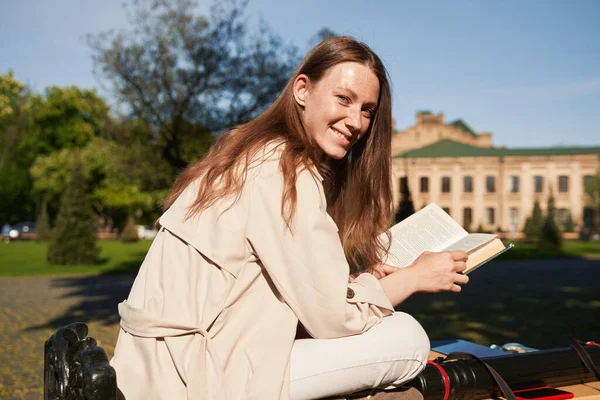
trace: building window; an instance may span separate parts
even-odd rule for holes
[[[464,192],[467,193],[471,193],[473,190],[473,183],[472,176],[464,176]]]
[[[442,192],[445,193],[449,193],[451,189],[451,184],[450,177],[442,177]]]
[[[518,225],[519,223],[519,212],[518,208],[510,208],[509,211],[509,223],[515,230]]]
[[[558,191],[562,193],[564,193],[568,192],[568,176],[559,176],[559,180],[558,184],[559,188]]]
[[[463,209],[463,228],[466,230],[470,230],[470,229],[472,222],[472,208],[468,207],[467,207]]]
[[[448,214],[449,216],[450,214],[450,209],[447,207],[443,207],[442,210]]]
[[[427,177],[421,177],[420,180],[420,192],[423,193],[428,193],[429,191],[428,185],[429,183],[429,178]]]
[[[485,221],[486,225],[493,225],[495,222],[494,208],[486,208],[485,217],[486,217]]]
[[[490,193],[494,193],[495,191],[495,177],[493,176],[487,176],[486,179],[486,192]]]
[[[511,176],[510,179],[510,192],[513,193],[518,193],[519,191],[519,176]]]
[[[536,193],[540,193],[543,192],[543,176],[541,176],[537,175],[539,176],[534,176],[534,190]]]

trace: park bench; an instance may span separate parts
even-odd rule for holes
[[[405,389],[392,391],[375,390],[331,399],[415,400],[480,400],[500,396],[500,392],[485,364],[492,366],[502,374],[512,389],[523,389],[527,387],[548,385],[561,388],[574,393],[576,399],[589,400],[600,400],[600,376],[594,374],[593,364],[600,365],[600,345],[593,343],[583,346],[591,359],[592,367],[584,365],[576,354],[576,350],[569,348],[552,349],[523,354],[510,354],[485,358],[483,363],[480,359],[468,357],[444,363],[440,353],[431,352],[430,359],[438,361],[428,365]],[[87,324],[77,322],[58,329],[44,344],[44,400],[118,400],[119,396],[115,371],[109,364],[107,354],[88,333]],[[537,373],[534,381],[524,378],[533,368]],[[445,372],[451,390],[444,382],[442,368]]]

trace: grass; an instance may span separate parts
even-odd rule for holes
[[[600,241],[591,241],[587,242],[581,241],[565,241],[561,249],[539,249],[535,244],[519,241],[513,241],[515,247],[502,255],[498,259],[506,260],[515,259],[535,259],[556,258],[573,257],[596,258],[600,258]],[[504,240],[505,243],[511,242],[508,240]]]
[[[131,244],[125,244],[114,240],[98,241],[101,250],[99,263],[92,265],[78,265],[58,266],[48,264],[46,260],[47,244],[33,241],[19,241],[6,244],[0,243],[0,276],[70,275],[86,275],[120,273],[136,273],[150,247],[151,241],[141,241]],[[515,242],[515,247],[498,258],[500,260],[554,258],[573,257],[600,258],[600,241],[589,242],[575,241],[567,241],[561,250],[547,249],[541,250],[531,243]]]
[[[62,266],[49,264],[46,260],[47,243],[40,243],[33,241],[17,241],[6,244],[0,242],[0,276],[14,276],[63,275],[93,275],[111,273],[136,273],[150,247],[151,241],[146,240],[135,243],[125,244],[115,240],[98,241],[101,251],[98,263],[91,265],[70,265]]]

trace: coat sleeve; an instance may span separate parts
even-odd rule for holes
[[[349,268],[338,234],[337,226],[327,213],[322,184],[307,171],[301,171],[297,180],[297,203],[291,231],[285,224],[281,214],[283,180],[280,172],[258,177],[251,182],[247,238],[284,301],[288,304],[309,333],[316,338],[333,338],[362,333],[380,322],[383,316],[393,313],[393,307],[377,279],[372,274],[362,274],[349,284]]]

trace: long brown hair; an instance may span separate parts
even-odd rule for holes
[[[296,186],[297,173],[304,168],[314,173],[308,166],[315,166],[324,177],[328,212],[338,226],[340,238],[347,258],[352,267],[361,269],[374,267],[380,261],[385,247],[376,237],[388,228],[392,213],[391,166],[391,141],[392,125],[390,88],[385,68],[377,55],[367,46],[349,37],[335,37],[323,41],[312,49],[289,80],[277,100],[260,116],[221,135],[204,158],[186,169],[177,179],[164,207],[168,208],[185,189],[190,184],[202,176],[196,200],[191,206],[188,215],[194,215],[209,207],[216,201],[225,197],[238,198],[245,184],[249,163],[268,143],[283,142],[280,166],[284,182],[284,191],[282,195],[282,217],[290,229],[297,201]],[[313,82],[318,82],[328,69],[342,62],[358,62],[370,68],[378,78],[380,86],[378,106],[366,135],[357,142],[343,159],[335,160],[322,156],[318,146],[304,128],[301,118],[301,108],[293,97],[293,85],[297,76],[304,74]]]

